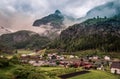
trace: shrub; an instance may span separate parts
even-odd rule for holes
[[[10,61],[11,63],[16,64],[20,64],[20,61],[18,57],[17,56],[13,56],[12,60],[11,58]]]
[[[0,68],[8,67],[10,64],[9,65],[9,60],[6,58],[0,58]]]
[[[17,67],[13,72],[14,76],[15,74],[16,79],[27,79],[28,75],[32,72],[31,71],[29,68],[25,67]]]
[[[13,76],[11,75],[0,74],[0,79],[13,79]]]
[[[34,67],[30,66],[22,66],[24,67],[21,66],[19,67],[17,67],[17,68],[13,70],[13,74],[14,74],[16,79],[48,79],[47,76],[46,77],[43,73],[42,75],[40,71],[39,73]]]

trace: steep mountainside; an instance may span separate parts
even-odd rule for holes
[[[38,26],[51,24],[49,25],[52,26],[55,28],[61,28],[62,24],[63,26],[64,17],[59,10],[56,10],[54,14],[51,14],[45,17],[44,17],[41,19],[36,20],[33,24],[33,26]]]
[[[19,48],[17,49],[22,48],[32,48],[30,49],[34,48],[38,49],[36,48],[41,48],[45,45],[50,41],[47,37],[43,37],[38,34],[34,32],[28,31],[22,30],[24,31],[19,31],[14,33],[6,34],[5,34],[1,36],[0,37],[0,42],[4,44],[5,45],[10,46],[15,48]]]
[[[96,48],[106,51],[120,51],[120,40],[119,42],[120,38],[120,16],[118,15],[119,16],[115,16],[111,18],[102,18],[96,17],[98,18],[89,19],[86,21],[82,23],[73,25],[74,26],[71,26],[67,29],[62,32],[60,36],[60,46],[68,51],[84,50],[89,49],[98,49]]]
[[[33,27],[39,27],[45,29],[45,31],[40,35],[43,35],[49,37],[51,39],[57,38],[60,34],[62,30],[66,28],[65,23],[64,25],[64,20],[66,20],[64,15],[58,10],[56,10],[55,13],[51,14],[47,16],[37,20],[33,23]]]

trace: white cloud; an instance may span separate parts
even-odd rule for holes
[[[81,17],[85,15],[87,11],[88,11],[94,7],[105,3],[109,1],[112,1],[110,0],[0,0],[0,17],[2,17],[2,19],[0,19],[0,21],[3,23],[0,23],[2,25],[6,25],[8,28],[8,26],[13,28],[14,25],[14,29],[18,29],[16,28],[23,29],[29,29],[27,28],[32,27],[32,24],[34,20],[42,17],[54,12],[57,9],[61,10],[62,13],[68,15],[70,15],[74,17]]]
[[[80,17],[86,14],[87,11],[94,7],[105,3],[105,2],[112,1],[110,0],[58,0],[60,1],[56,0],[2,0],[0,4],[0,9],[4,9],[12,12],[16,12],[15,11],[24,13],[28,14],[32,14],[38,16],[46,15],[57,9],[59,9],[65,14],[72,14],[73,16]]]

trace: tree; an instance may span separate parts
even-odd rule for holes
[[[106,15],[105,17],[104,15],[104,19],[107,19]]]
[[[0,58],[0,67],[3,68],[7,67],[11,64],[9,64],[9,60],[6,58]]]
[[[98,19],[101,17],[97,16],[97,20]]]
[[[17,67],[17,68],[13,70],[13,74],[15,75],[15,79],[48,79],[48,77],[35,69],[34,67],[30,66],[19,66],[21,67]]]
[[[20,63],[19,59],[16,55],[11,58],[13,59],[10,59],[10,63],[11,62],[14,64],[20,64]]]
[[[14,68],[13,74],[14,74],[16,79],[27,79],[28,76],[32,71],[31,72],[32,68],[26,67],[20,67],[22,66],[18,67],[15,69]]]

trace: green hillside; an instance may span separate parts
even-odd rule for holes
[[[91,70],[90,73],[88,73],[81,75],[70,78],[68,79],[119,79],[120,77],[120,76],[116,76],[110,73],[105,72],[101,71],[97,71]]]
[[[23,31],[18,31],[14,33],[6,34],[2,34],[4,35],[0,36],[0,42],[6,46],[11,47],[17,49],[23,49],[27,48],[32,49],[40,49],[45,46],[46,46],[46,44],[50,42],[50,39],[46,37],[42,36],[41,36],[38,34],[34,32],[30,31],[22,30]]]

